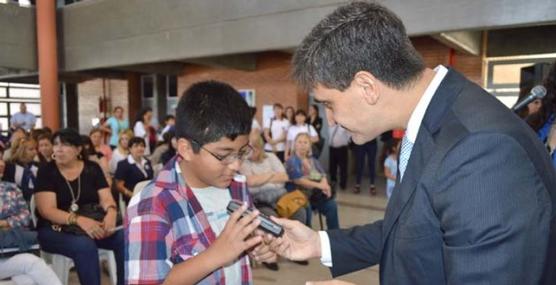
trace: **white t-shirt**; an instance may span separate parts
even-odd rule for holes
[[[229,218],[226,208],[228,204],[231,200],[231,196],[228,189],[225,189],[213,187],[208,187],[206,188],[192,188],[193,192],[200,204],[207,217],[209,223],[216,236],[219,236],[223,230]],[[224,272],[225,278],[228,284],[237,284],[241,283],[241,264],[239,258],[229,265],[224,267]]]
[[[151,155],[150,154],[150,144],[148,134],[148,132],[143,123],[144,122],[138,121],[137,121],[134,126],[134,127],[133,131],[135,136],[140,137],[145,139],[145,156]]]
[[[276,138],[285,137],[287,133],[290,126],[290,122],[285,118],[281,120],[273,119],[267,120],[264,124],[264,128],[269,130],[272,138]],[[285,151],[285,142],[282,142],[275,145],[276,147],[276,151]],[[272,151],[272,146],[266,142],[264,149],[267,151]]]
[[[310,137],[318,137],[318,135],[315,129],[312,125],[305,124],[301,126],[293,125],[289,128],[287,135],[287,142],[289,142],[290,146],[294,146],[294,141],[298,134],[303,133],[308,133]]]

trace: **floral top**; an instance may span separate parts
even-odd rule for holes
[[[11,228],[22,227],[27,227],[30,222],[30,212],[28,206],[23,197],[21,190],[14,183],[1,181],[0,184],[0,209],[1,207],[0,219],[7,221]]]

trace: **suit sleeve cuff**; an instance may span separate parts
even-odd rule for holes
[[[333,266],[332,261],[331,251],[330,242],[328,235],[325,231],[319,231],[318,233],[320,238],[321,252],[321,258],[320,260],[323,265],[327,267],[331,267]]]

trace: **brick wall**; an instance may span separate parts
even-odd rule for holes
[[[295,84],[290,78],[290,67],[291,55],[285,53],[275,52],[260,53],[257,58],[257,67],[255,71],[246,71],[221,68],[220,69],[196,65],[189,65],[185,67],[184,74],[178,78],[178,94],[180,95],[192,84],[199,81],[211,79],[227,82],[237,89],[255,89],[255,102],[258,110],[257,117],[258,121],[261,122],[262,114],[262,108],[264,104],[272,104],[278,102],[285,106],[292,106],[295,108],[307,108],[308,96],[299,92]]]
[[[279,102],[286,106],[307,109],[308,95],[300,92],[290,77],[290,68],[291,54],[279,52],[264,52],[257,55],[257,67],[255,71],[247,71],[222,68],[215,68],[191,64],[186,66],[182,75],[178,77],[178,92],[179,96],[193,83],[204,80],[212,79],[227,82],[237,89],[254,89],[256,105],[258,109],[257,119],[261,122],[263,105]],[[109,110],[118,105],[123,107],[127,117],[128,111],[132,113],[137,110],[128,110],[128,80],[105,80],[103,92],[103,79],[96,79],[84,82],[78,85],[79,99],[79,117],[80,131],[86,133],[91,129],[91,119],[99,116],[98,98],[104,91],[109,102],[108,106]],[[439,64],[448,65],[450,60],[450,48],[430,37],[424,36],[411,39],[416,48],[422,55],[428,67],[434,67]],[[480,57],[466,55],[455,51],[453,59],[453,68],[461,72],[470,79],[482,86],[481,74],[482,70],[482,61]]]
[[[94,79],[78,84],[78,100],[79,104],[78,108],[79,118],[79,129],[80,133],[87,134],[92,128],[91,120],[94,118],[100,118],[101,116],[99,108],[99,98],[104,94],[108,101],[107,108],[109,116],[114,106],[122,106],[125,112],[124,116],[127,116],[128,102],[127,80],[118,80],[108,79],[104,80],[100,79]]]
[[[449,65],[450,57],[450,48],[432,38],[427,36],[415,37],[411,39],[415,47],[423,57],[424,60],[427,66],[433,68],[440,64],[447,66]],[[480,56],[473,56],[464,54],[456,51],[453,60],[454,65],[451,67],[463,74],[469,79],[482,86],[483,84],[481,77],[482,71],[482,60]]]

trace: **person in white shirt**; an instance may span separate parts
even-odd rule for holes
[[[281,162],[284,162],[285,144],[287,133],[290,126],[290,122],[285,118],[282,105],[278,103],[273,105],[274,117],[264,122],[264,132],[263,134],[266,141],[264,148],[265,152],[272,152],[279,158]]]
[[[134,124],[133,131],[135,136],[143,138],[145,141],[145,156],[149,156],[152,150],[151,147],[151,139],[150,141],[151,133],[152,109],[148,107],[141,110],[137,115]]]
[[[348,147],[351,136],[347,130],[338,124],[335,124],[329,127],[329,171],[331,180],[332,188],[337,187],[337,172],[339,168],[340,174],[339,185],[341,190],[345,190],[347,186],[348,174]]]
[[[24,130],[28,132],[34,128],[36,123],[36,116],[33,114],[27,111],[26,103],[22,102],[19,107],[21,111],[16,113],[12,116],[11,121],[11,129],[15,129],[20,127],[24,129]]]
[[[118,146],[114,150],[111,158],[109,163],[109,167],[110,175],[114,176],[117,170],[117,166],[119,162],[127,158],[129,153],[129,149],[128,145],[129,141],[134,135],[131,130],[127,129],[120,132],[118,142]]]
[[[306,123],[307,116],[304,110],[299,109],[295,113],[294,119],[296,124],[292,126],[288,129],[286,144],[285,159],[287,160],[292,153],[294,145],[294,141],[298,134],[303,133],[308,133],[312,144],[316,143],[319,139],[318,133],[312,125]]]

